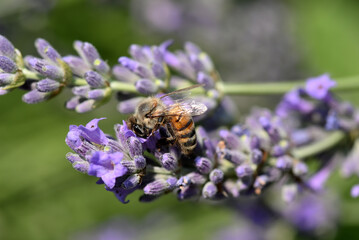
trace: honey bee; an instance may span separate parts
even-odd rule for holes
[[[130,129],[139,137],[147,138],[162,126],[167,130],[169,136],[168,141],[178,145],[184,155],[190,155],[196,146],[197,141],[195,132],[194,123],[192,117],[203,114],[208,109],[204,104],[188,99],[179,99],[172,104],[168,106],[163,102],[163,99],[170,96],[183,93],[203,85],[198,84],[169,93],[159,97],[149,97],[140,102],[136,108],[135,113],[128,119],[127,124]]]

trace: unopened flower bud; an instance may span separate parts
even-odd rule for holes
[[[1,68],[4,72],[9,73],[13,73],[17,70],[17,66],[16,66],[15,62],[8,57],[4,56],[0,56],[0,70]]]
[[[119,63],[124,67],[128,69],[133,72],[135,72],[138,67],[139,67],[140,63],[127,57],[120,57],[118,60]]]
[[[37,49],[37,50],[41,57],[42,57],[45,59],[51,60],[52,62],[56,64],[58,63],[57,60],[62,58],[61,57],[60,55],[46,40],[39,38],[35,41],[35,46]]]
[[[268,181],[268,177],[265,175],[261,175],[257,177],[253,185],[255,188],[259,188],[260,189],[264,187],[267,183]]]
[[[283,155],[285,156],[278,157],[276,163],[276,167],[280,169],[286,170],[291,168],[293,164],[293,159],[287,155]]]
[[[192,172],[190,173],[185,176],[187,180],[188,181],[192,184],[197,185],[203,185],[206,181],[206,177],[199,173],[195,172]]]
[[[87,100],[83,102],[82,102],[76,106],[75,111],[79,113],[84,113],[90,111],[94,109],[95,100],[91,99]]]
[[[66,158],[69,162],[73,164],[74,163],[79,161],[83,161],[83,159],[77,154],[75,154],[70,152],[66,154]]]
[[[184,48],[188,55],[189,54],[199,55],[202,51],[197,45],[191,42],[185,42],[184,47]]]
[[[152,94],[157,92],[158,88],[158,86],[152,81],[148,79],[141,79],[137,81],[135,85],[138,92],[139,92],[143,94]]]
[[[226,142],[226,147],[230,149],[235,149],[239,148],[240,144],[240,139],[234,134],[227,130],[220,130],[219,134],[222,139]]]
[[[82,50],[86,60],[87,60],[92,66],[95,60],[100,58],[100,56],[97,50],[92,44],[87,42],[84,42],[83,41],[81,50]]]
[[[137,169],[141,170],[146,167],[146,161],[145,157],[141,155],[136,155],[138,156],[134,156],[134,162]]]
[[[139,102],[140,102],[145,98],[139,97],[136,97],[126,100],[120,102],[117,107],[118,111],[123,114],[127,114],[134,113],[137,106]]]
[[[201,53],[200,53],[198,57],[202,64],[206,72],[210,73],[213,72],[214,68],[214,65],[211,59],[207,53],[203,52]]]
[[[290,184],[282,187],[282,199],[286,202],[288,203],[293,201],[296,197],[298,193],[298,186],[295,184]]]
[[[122,183],[122,185],[124,189],[131,189],[135,187],[139,184],[140,184],[141,180],[141,176],[138,174],[134,174],[130,176]]]
[[[45,101],[49,96],[49,93],[39,92],[39,91],[35,89],[27,93],[22,96],[22,100],[26,103],[31,104],[33,104]]]
[[[224,174],[222,170],[218,169],[213,169],[215,170],[212,170],[209,176],[211,182],[214,182],[212,183],[217,184],[223,181],[224,178]]]
[[[177,185],[177,178],[174,177],[170,177],[166,180],[169,185],[168,188],[170,189],[174,189]]]
[[[244,153],[240,151],[231,150],[227,149],[222,150],[222,152],[224,155],[224,159],[225,159],[237,165],[241,164],[249,158],[249,156]]]
[[[294,175],[299,176],[305,175],[308,171],[308,169],[307,165],[303,162],[298,162],[296,163],[295,163],[293,167],[293,171]]]
[[[78,96],[87,97],[88,93],[91,89],[90,86],[86,85],[84,86],[80,86],[74,87],[72,88],[72,92],[73,94]]]
[[[81,97],[79,96],[75,96],[73,97],[69,100],[66,102],[65,106],[67,109],[74,110],[79,103],[80,105],[80,101]]]
[[[252,175],[254,171],[252,167],[246,164],[244,164],[239,166],[238,166],[235,171],[237,176],[240,178],[244,178],[243,177]]]
[[[63,70],[59,67],[52,65],[50,65],[45,61],[44,60],[32,57],[31,57],[27,59],[28,63],[32,69],[33,69],[42,75],[51,79],[62,79],[64,76]]]
[[[170,186],[170,184],[164,179],[159,179],[147,184],[143,189],[145,194],[150,195],[159,195],[165,192]]]
[[[142,145],[140,141],[135,137],[131,137],[127,139],[128,147],[129,147],[129,151],[130,155],[132,158],[137,155],[142,155]]]
[[[15,79],[15,75],[14,74],[6,73],[0,73],[0,86],[5,86],[10,84],[13,83],[14,79]]]
[[[60,83],[57,81],[50,79],[46,78],[38,82],[36,86],[37,90],[41,92],[51,92],[58,89],[60,87]]]
[[[209,199],[213,198],[216,194],[218,190],[215,184],[211,182],[207,182],[203,188],[202,191],[202,196],[207,199]]]
[[[224,187],[227,193],[229,193],[232,197],[236,198],[239,197],[240,193],[239,191],[239,187],[236,183],[236,182],[228,180],[224,182]]]
[[[207,158],[203,157],[196,157],[195,161],[195,165],[198,171],[203,174],[207,174],[211,171],[213,163]]]
[[[355,185],[351,188],[351,195],[353,198],[357,198],[359,195],[359,184]]]
[[[81,77],[85,75],[84,74],[90,70],[89,66],[80,58],[79,57],[70,55],[71,56],[67,56],[63,57],[63,61],[68,64],[71,69],[72,73],[76,75]]]
[[[148,64],[150,62],[148,57],[145,52],[144,52],[142,47],[136,44],[132,44],[130,47],[129,51],[131,55],[135,60],[140,62],[143,63]]]
[[[152,71],[153,71],[155,77],[160,79],[164,79],[166,78],[166,74],[165,70],[161,64],[159,63],[153,63],[152,67]]]
[[[170,153],[166,153],[162,155],[160,159],[161,162],[163,167],[167,170],[172,171],[176,170],[178,167],[178,162],[176,158],[171,154]]]
[[[0,35],[0,55],[6,56],[13,60],[15,60],[16,56],[15,49],[11,42],[6,38],[4,36]]]
[[[93,63],[93,66],[95,70],[103,74],[107,74],[109,72],[110,68],[109,66],[104,60],[100,59],[96,59]]]
[[[121,164],[127,168],[129,173],[134,173],[138,171],[136,170],[138,170],[134,161],[130,160],[123,160],[122,159]]]
[[[87,95],[88,98],[91,99],[99,100],[104,98],[106,95],[106,90],[104,89],[93,89],[95,90],[90,90]]]
[[[5,90],[0,88],[0,96],[3,95],[7,94],[9,91],[10,90]]]
[[[258,164],[262,162],[262,160],[263,156],[262,151],[261,151],[258,149],[253,149],[251,152],[251,159],[254,164]]]
[[[200,84],[204,84],[204,88],[208,90],[214,88],[214,81],[212,77],[202,72],[199,72],[197,76],[197,82]]]
[[[139,77],[128,69],[120,65],[115,65],[112,70],[113,75],[114,75],[117,80],[125,82],[132,82],[136,81]]]
[[[176,184],[177,187],[186,186],[190,185],[192,183],[190,178],[187,176],[182,176],[184,177],[180,177],[180,180],[179,178]]]
[[[87,82],[91,87],[96,88],[101,88],[105,86],[105,81],[102,76],[98,73],[94,71],[87,71],[84,76]]]

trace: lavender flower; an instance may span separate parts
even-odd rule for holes
[[[159,89],[164,87],[166,81],[168,81],[169,76],[167,67],[164,61],[164,56],[166,49],[172,42],[168,41],[158,46],[140,46],[135,44],[131,45],[129,51],[132,58],[124,57],[119,57],[119,62],[122,66],[116,66],[116,69],[114,69],[114,73],[118,79],[128,82],[134,82],[136,88],[140,93],[145,94],[152,94],[156,93]]]
[[[359,185],[357,184],[358,185],[354,185],[351,189],[351,195],[353,198],[357,198],[359,195]]]
[[[106,62],[101,57],[97,50],[92,44],[87,42],[75,41],[74,46],[80,57],[70,55],[63,58],[63,60],[71,69],[74,75],[84,78],[87,84],[87,85],[72,88],[72,91],[75,96],[70,99],[66,104],[66,107],[77,112],[82,113],[90,111],[100,106],[108,101],[112,94],[112,90],[109,85],[110,75],[110,68]]]
[[[329,93],[329,89],[330,89],[336,86],[336,82],[330,79],[329,74],[325,74],[315,78],[309,78],[306,85],[305,89],[307,94],[311,97],[315,99],[322,100],[327,97]]]
[[[73,165],[76,170],[101,178],[100,183],[105,183],[108,191],[114,192],[117,198],[121,201],[125,203],[126,196],[135,190],[142,181],[143,172],[146,167],[146,159],[142,154],[142,143],[144,147],[151,140],[137,139],[132,131],[128,129],[126,124],[115,126],[116,134],[118,139],[115,140],[104,134],[102,130],[98,127],[98,122],[104,118],[91,120],[86,126],[81,125],[79,126],[71,125],[66,138],[66,144],[77,154],[68,153],[67,158]]]
[[[67,65],[62,61],[60,55],[46,40],[42,39],[37,39],[35,42],[35,46],[39,54],[43,59],[38,58],[30,56],[26,56],[24,59],[25,65],[39,75],[41,80],[32,88],[32,91],[22,96],[23,101],[27,103],[36,103],[44,101],[49,99],[60,93],[63,87],[67,85],[70,81],[71,75],[71,71]]]
[[[88,174],[93,176],[100,177],[106,185],[108,187],[111,189],[115,186],[116,178],[124,176],[128,172],[127,168],[122,165],[121,161],[123,157],[123,154],[119,152],[113,153],[111,154],[98,151],[92,155],[89,161],[89,167]]]
[[[85,126],[71,125],[65,141],[74,152],[65,156],[76,170],[98,178],[98,184],[104,184],[107,191],[112,192],[122,203],[127,203],[126,196],[137,190],[143,192],[140,201],[151,201],[172,192],[181,200],[192,198],[219,200],[225,198],[236,198],[260,194],[272,185],[280,184],[284,202],[295,202],[303,192],[308,190],[319,192],[338,162],[327,158],[340,150],[347,156],[341,165],[343,176],[348,177],[359,173],[356,159],[358,147],[356,142],[348,155],[344,148],[338,149],[333,146],[347,135],[356,138],[359,125],[359,113],[351,104],[341,101],[332,94],[331,89],[337,84],[326,75],[308,79],[306,85],[289,91],[278,105],[275,113],[265,109],[254,109],[241,124],[233,117],[236,107],[224,94],[232,91],[221,79],[210,57],[194,43],[186,42],[183,50],[171,52],[168,48],[172,41],[165,42],[158,46],[131,45],[129,51],[131,57],[119,57],[119,64],[111,68],[91,43],[77,41],[73,44],[79,56],[62,56],[45,39],[36,39],[35,46],[41,58],[26,56],[23,60],[20,54],[5,37],[0,36],[0,95],[20,86],[28,91],[22,98],[27,103],[37,103],[50,99],[60,93],[66,87],[70,88],[74,96],[66,103],[66,107],[81,113],[89,111],[109,101],[112,93],[116,92],[119,112],[127,114],[134,112],[139,102],[147,95],[160,96],[169,92],[173,89],[179,89],[194,83],[202,84],[203,88],[199,95],[192,97],[197,101],[207,106],[209,113],[194,117],[194,121],[201,121],[202,125],[196,129],[198,143],[192,155],[183,155],[175,142],[179,136],[175,136],[170,122],[165,118],[156,131],[147,138],[140,138],[130,129],[125,121],[115,126],[115,138],[105,134],[98,126],[99,119],[92,120]],[[323,164],[317,169],[309,171],[304,159],[310,157],[323,157]],[[166,105],[178,101],[171,96],[164,100]],[[357,186],[353,186],[351,195],[357,197]],[[333,135],[338,137],[331,139]]]
[[[22,86],[25,82],[25,77],[21,70],[19,70],[19,67],[22,67],[22,60],[21,55],[19,51],[15,49],[11,42],[6,38],[0,34],[0,90],[1,96],[16,88]]]
[[[306,194],[286,208],[284,210],[284,216],[301,231],[314,235],[318,235],[333,228],[334,225],[337,220],[337,215],[336,208],[332,207],[335,201],[329,197],[325,197]]]

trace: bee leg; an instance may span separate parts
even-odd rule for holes
[[[162,115],[159,119],[159,121],[151,131],[151,132],[148,137],[152,136],[164,123],[165,119]]]
[[[175,134],[170,124],[167,124],[167,129],[166,127],[168,134],[169,132],[168,136],[169,135],[167,139],[172,145],[175,145],[177,142],[177,137],[176,139]]]

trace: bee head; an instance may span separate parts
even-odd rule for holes
[[[138,137],[146,137],[146,134],[144,126],[138,123],[137,118],[134,116],[132,116],[128,119],[127,124],[128,128],[132,130]]]

